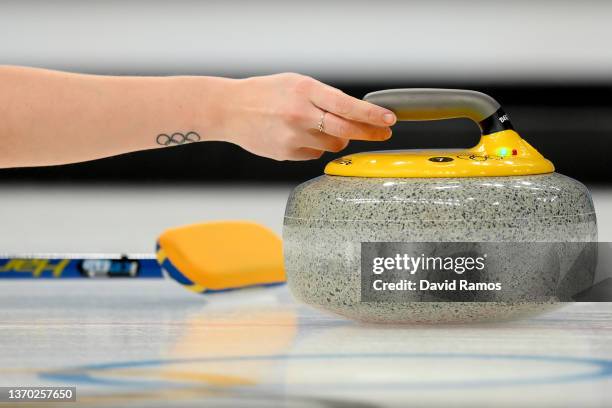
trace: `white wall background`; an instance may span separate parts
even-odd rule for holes
[[[469,79],[497,81],[520,80],[607,80],[612,78],[612,1],[391,1],[387,0],[315,1],[93,1],[66,0],[59,1],[6,0],[0,3],[0,63],[29,65],[94,72],[125,73],[176,73],[221,74],[238,76],[291,70],[334,79],[370,79],[441,78],[445,80]]]

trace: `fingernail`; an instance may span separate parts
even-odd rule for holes
[[[388,132],[384,134],[381,135],[379,140],[383,141],[387,140],[391,138],[392,133],[390,129],[388,129]]]
[[[385,123],[389,124],[393,124],[395,121],[395,115],[392,113],[386,113],[383,115],[383,119]]]

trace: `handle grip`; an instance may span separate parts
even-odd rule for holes
[[[365,96],[364,100],[389,109],[394,112],[400,121],[421,121],[457,118],[468,118],[477,123],[485,134],[508,129],[512,129],[508,116],[501,109],[500,104],[490,96],[476,91],[455,89],[419,88],[408,88],[404,89],[390,89],[370,93]]]

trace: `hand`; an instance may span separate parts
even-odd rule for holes
[[[236,80],[230,88],[221,128],[222,139],[234,143],[255,154],[277,160],[306,160],[319,158],[325,151],[338,152],[344,149],[351,140],[361,140],[380,141],[390,138],[391,134],[390,126],[396,122],[396,116],[389,110],[352,97],[332,87],[306,76],[290,73]],[[323,116],[323,133],[317,128]]]

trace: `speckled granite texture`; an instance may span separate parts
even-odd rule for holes
[[[360,257],[360,242],[526,242],[533,241],[556,242],[575,241],[582,242],[597,241],[596,218],[590,194],[584,185],[568,177],[555,173],[540,175],[507,177],[456,178],[360,178],[323,175],[300,185],[293,191],[287,204],[283,231],[286,270],[290,288],[296,297],[309,304],[354,319],[373,322],[408,323],[469,322],[511,319],[535,314],[556,307],[560,299],[556,297],[541,301],[491,302],[361,302]],[[517,279],[531,279],[537,281],[544,292],[561,279],[576,285],[589,285],[593,276],[571,276],[578,254],[568,251],[560,255],[557,275],[547,280],[535,275],[541,273],[537,266],[517,268]],[[526,257],[528,264],[542,264],[542,258]]]

